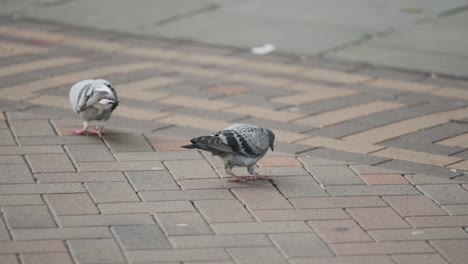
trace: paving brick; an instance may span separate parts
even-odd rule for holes
[[[84,184],[89,191],[91,196],[96,203],[115,202],[125,202],[140,201],[140,200],[128,182],[92,182]]]
[[[421,193],[410,185],[337,185],[335,186],[328,186],[324,189],[333,196],[357,196],[368,195],[372,196],[377,195],[416,195]]]
[[[26,165],[27,164],[3,164],[1,165],[0,166],[0,183],[2,184],[15,183],[34,183],[34,180],[32,175],[29,169]]]
[[[141,135],[123,134],[119,135],[107,135],[103,137],[105,141],[113,152],[139,152],[152,151],[153,149],[145,138]]]
[[[259,209],[288,209],[293,207],[290,204],[276,189],[272,188],[246,188],[240,189],[232,189],[233,193],[238,197],[240,201],[244,203],[248,208],[252,210]]]
[[[283,196],[287,198],[294,197],[299,197],[322,196],[329,196],[324,190],[312,177],[308,176],[290,176],[288,177],[273,177],[274,183],[275,185],[283,195]]]
[[[431,185],[436,184],[453,184],[468,183],[468,176],[464,175],[456,176],[459,173],[453,173],[452,172],[453,176],[430,175],[419,174],[409,175],[405,175],[406,178],[415,185],[419,185],[418,186],[427,184]]]
[[[440,177],[446,176],[450,177],[455,176],[453,172],[448,168],[446,168],[430,165],[411,162],[398,160],[391,160],[393,161],[386,162],[378,165],[386,168],[403,170],[406,171],[419,174],[434,175]]]
[[[436,254],[411,254],[409,255],[404,254],[400,255],[393,255],[391,256],[394,261],[398,264],[409,264],[416,263],[435,264],[447,264],[447,263],[440,255]]]
[[[297,166],[301,167],[302,165],[301,163],[297,161],[294,157],[273,157],[269,156],[271,157],[265,157],[259,161],[259,165],[263,167],[287,167],[291,166],[293,167]]]
[[[37,173],[38,172],[73,172],[76,170],[66,154],[33,154],[31,155],[27,155],[26,158],[28,162],[31,166],[33,172]]]
[[[348,152],[362,154],[368,154],[384,148],[381,146],[369,144],[365,142],[354,142],[331,138],[325,137],[315,136],[313,137],[309,137],[303,140],[297,141],[298,144],[308,145],[312,147],[319,147],[331,149]]]
[[[310,263],[319,264],[394,264],[387,256],[348,256],[346,257],[324,257],[306,258],[302,258],[292,259],[291,262],[293,264],[306,264]]]
[[[410,184],[409,181],[400,174],[367,174],[363,175],[360,175],[360,177],[366,184],[373,185],[377,185],[382,184],[386,185],[390,184]]]
[[[18,155],[7,155],[3,156],[0,156],[0,164],[21,164],[25,163],[24,159],[20,156]]]
[[[441,184],[437,185],[422,185],[417,187],[425,194],[441,205],[448,204],[463,204],[468,202],[468,191],[463,188],[459,185],[450,184],[444,185]]]
[[[258,219],[263,222],[272,221],[298,221],[311,220],[334,219],[344,219],[351,218],[341,209],[300,209],[298,210],[257,210],[253,211],[253,215]]]
[[[96,144],[102,142],[96,137],[79,137],[72,135],[68,136],[34,136],[22,137],[18,137],[18,142],[22,145],[58,145],[81,144]]]
[[[125,250],[132,250],[155,249],[167,249],[172,248],[169,242],[162,231],[158,226],[153,224],[154,225],[147,225],[125,226],[117,226],[112,228],[119,242]]]
[[[155,150],[160,151],[171,151],[184,152],[188,152],[188,150],[181,147],[182,145],[187,144],[187,141],[167,141],[161,142],[153,140],[150,140],[151,144]]]
[[[329,220],[327,221],[308,221],[309,224],[325,242],[330,243],[353,242],[360,242],[373,241],[366,233],[357,223],[352,220]]]
[[[453,227],[468,226],[468,216],[420,216],[418,217],[406,217],[406,221],[411,224],[411,226],[418,228],[435,227]]]
[[[457,205],[445,205],[441,207],[451,215],[468,215],[468,204],[461,204]]]
[[[360,243],[349,243],[331,244],[330,246],[335,253],[339,256],[358,255],[379,255],[411,253],[431,253],[435,251],[426,242],[422,241],[401,241],[399,242],[378,242],[374,243],[370,242]]]
[[[126,172],[127,176],[134,189],[138,192],[142,191],[159,190],[180,190],[177,184],[172,177],[167,171],[141,171],[139,172]]]
[[[253,247],[251,248],[232,248],[227,250],[236,263],[243,264],[267,263],[276,264],[287,264],[288,262],[278,251],[275,247],[270,247],[258,248]]]
[[[78,163],[77,166],[79,172],[90,172],[94,171],[94,172],[117,171],[144,171],[159,170],[163,170],[163,165],[158,161],[124,161],[120,162],[94,162]]]
[[[36,173],[35,176],[38,180],[38,182],[43,183],[55,183],[76,182],[98,182],[105,181],[103,182],[110,181],[126,181],[125,176],[120,172],[86,172],[84,173]]]
[[[174,250],[140,250],[130,251],[126,253],[126,255],[130,261],[138,263],[141,262],[150,262],[156,260],[163,262],[169,262],[174,261],[178,263],[182,262],[193,261],[200,261],[204,263],[215,261],[229,260],[229,257],[224,249],[178,249]]]
[[[361,180],[349,167],[343,166],[307,166],[306,168],[314,177],[314,178],[318,180],[321,185],[327,185],[348,184],[364,184]]]
[[[44,203],[39,195],[0,195],[0,206],[17,205],[40,205]]]
[[[116,242],[112,239],[83,239],[81,240],[69,240],[68,243],[70,247],[72,254],[76,260],[80,263],[124,263],[126,262]]]
[[[342,208],[365,207],[378,207],[387,206],[385,202],[381,198],[377,196],[358,196],[352,197],[318,197],[296,198],[289,198],[289,201],[297,208]]]
[[[73,264],[73,261],[68,253],[43,253],[45,254],[37,253],[32,253],[30,254],[23,254],[21,255],[22,263],[27,264]]]
[[[168,239],[173,244],[175,248],[216,248],[220,247],[224,248],[239,247],[252,247],[267,246],[271,246],[272,244],[268,238],[264,235],[201,235],[197,236],[173,236]]]
[[[130,152],[114,153],[114,156],[120,161],[133,161],[166,160],[191,160],[202,159],[201,155],[195,151],[159,151],[157,152]]]
[[[422,229],[400,229],[378,230],[374,230],[368,231],[369,235],[377,241],[393,241],[416,240],[426,240],[449,239],[468,238],[468,234],[461,228],[426,228]]]
[[[431,200],[427,197],[423,195],[416,195],[412,196],[383,196],[382,198],[394,209],[403,217],[410,216],[438,215],[446,215],[446,213]]]
[[[98,207],[102,214],[119,214],[142,213],[170,212],[181,212],[194,211],[192,204],[188,201],[164,201],[160,202],[143,202],[113,203],[109,203],[99,204]]]
[[[369,164],[367,165],[379,164],[389,159],[379,157],[371,156],[366,155],[362,154],[336,150],[332,149],[321,148],[319,149],[314,149],[301,154],[311,157],[316,158],[316,157],[323,158],[335,161],[340,161],[346,164]]]
[[[90,144],[86,145],[70,145],[66,146],[67,151],[69,152],[71,157],[74,162],[100,161],[115,161],[114,157],[106,147],[102,144],[98,145],[93,145]]]
[[[112,235],[107,227],[72,227],[70,228],[47,228],[25,229],[16,229],[11,231],[12,236],[16,240],[36,240],[59,239],[61,240],[79,238],[107,238],[112,237]]]
[[[204,200],[209,199],[207,200],[216,199],[234,199],[231,193],[227,190],[178,190],[174,191],[146,191],[140,192],[140,195],[144,201],[172,201],[183,200],[181,201],[190,200]]]
[[[256,172],[260,173],[260,174],[274,177],[275,176],[299,176],[303,175],[310,176],[310,175],[304,168],[300,167],[257,167]],[[239,167],[235,167],[233,170],[234,173],[238,173],[241,175],[246,173],[246,168]],[[224,169],[221,166],[220,169]]]
[[[196,201],[195,205],[204,217],[209,223],[230,222],[247,222],[254,221],[252,217],[246,209],[242,205],[239,201],[235,200],[202,200],[200,201]]]
[[[322,80],[341,83],[358,83],[367,81],[373,79],[370,76],[351,73],[344,72],[340,71],[330,70],[322,68],[313,68],[313,69],[306,71],[302,74],[303,76],[317,80]]]
[[[56,215],[70,215],[93,214],[98,214],[99,212],[97,208],[93,202],[87,194],[53,194],[44,196],[51,209]]]
[[[53,153],[63,153],[64,151],[62,147],[60,146],[0,146],[0,155],[17,155],[32,154]]]
[[[371,229],[380,229],[403,228],[409,228],[409,226],[394,210],[389,207],[384,207],[380,208],[351,208],[347,210],[360,225],[366,230]]]
[[[13,136],[9,130],[5,129],[0,129],[0,146],[9,146],[16,145],[16,142]]]
[[[451,168],[462,170],[466,170],[464,171],[468,170],[468,161],[465,160],[455,164],[449,165],[450,169]]]
[[[217,223],[210,225],[216,234],[255,234],[276,233],[280,233],[311,232],[311,230],[304,222],[294,221],[282,221],[280,222],[256,222],[234,223]]]
[[[465,263],[468,256],[468,252],[465,250],[468,246],[468,240],[440,240],[438,241],[432,241],[430,242],[446,259],[452,263],[456,264],[460,264]]]
[[[18,264],[20,263],[16,256],[17,255],[9,254],[7,255],[0,255],[0,262],[4,264]]]
[[[9,227],[13,229],[21,228],[50,227],[55,227],[56,225],[51,215],[46,206],[40,205],[32,205],[30,206],[7,206],[3,207],[3,211],[5,216],[5,219]]]
[[[40,136],[55,135],[55,133],[53,129],[48,120],[12,120],[11,122],[10,120],[10,125],[14,134],[17,136]]]
[[[0,241],[10,241],[11,239],[11,238],[8,231],[4,221],[3,218],[0,217]]]
[[[166,235],[170,236],[177,235],[205,235],[213,233],[210,228],[201,215],[197,212],[182,212],[180,213],[160,213],[155,215],[157,220],[166,234]]]
[[[81,215],[63,216],[59,216],[58,219],[60,226],[67,227],[73,227],[96,226],[108,226],[131,225],[145,225],[154,224],[153,218],[148,214],[120,214],[118,215]]]
[[[218,178],[218,176],[211,167],[206,161],[198,160],[191,160],[187,161],[165,161],[164,163],[167,167],[176,180],[184,179],[201,178]]]
[[[23,253],[37,253],[58,252],[66,252],[67,249],[63,241],[57,240],[52,240],[44,241],[39,240],[35,241],[0,241],[0,254]]]
[[[258,188],[273,187],[269,181],[254,181],[247,183],[234,182],[230,182],[225,179],[193,179],[191,180],[181,180],[177,181],[180,187],[185,190],[196,189],[220,189],[243,188]]]
[[[0,195],[13,194],[36,194],[59,193],[80,193],[85,191],[81,184],[75,183],[58,183],[54,184],[24,184],[4,185],[0,185]]]
[[[396,170],[388,169],[376,166],[362,165],[350,165],[349,167],[358,175],[377,174],[381,175],[384,174],[404,174],[404,171],[400,171]]]
[[[462,160],[459,158],[451,157],[422,152],[415,151],[402,149],[392,148],[388,148],[372,153],[372,155],[383,157],[391,159],[398,159],[413,162],[426,164],[438,166],[443,166],[457,162]]]

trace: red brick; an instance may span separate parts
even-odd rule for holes
[[[33,253],[35,254],[23,254],[21,255],[22,263],[25,264],[73,264],[73,262],[69,254],[65,253],[46,253],[42,254],[38,253],[39,254]]]
[[[363,175],[359,175],[361,179],[365,182],[370,185],[379,184],[410,184],[408,180],[401,175],[399,174],[367,174]]]
[[[412,226],[417,228],[432,227],[459,227],[468,226],[468,216],[420,216],[418,217],[407,217],[406,219]]]
[[[34,241],[0,241],[0,254],[11,253],[32,253],[61,252],[66,252],[67,249],[62,241],[58,240],[38,240]]]
[[[259,165],[263,167],[293,167],[297,166],[301,167],[303,165],[293,157],[287,157],[267,156],[269,157],[265,157],[259,161]]]
[[[392,208],[388,207],[384,207],[380,208],[355,208],[347,209],[349,213],[353,216],[362,227],[367,230],[372,229],[379,229],[402,228],[409,228],[409,226]]]
[[[377,196],[367,196],[363,197],[356,196],[352,197],[318,197],[296,198],[290,198],[289,201],[297,208],[342,208],[365,207],[370,207],[387,206],[381,198]]]
[[[365,243],[353,243],[331,244],[330,246],[334,252],[338,255],[386,255],[390,254],[413,253],[424,253],[435,252],[426,242],[420,241],[408,241],[403,242],[387,242]]]
[[[94,214],[98,214],[99,212],[97,208],[93,202],[87,194],[57,194],[53,195],[46,195],[45,198],[51,208],[56,215],[71,215]]]
[[[293,207],[288,202],[275,188],[246,188],[242,189],[233,189],[233,193],[250,209],[289,209]]]
[[[409,216],[414,216],[437,215],[446,215],[446,213],[429,198],[423,195],[415,195],[413,196],[383,196],[382,198],[396,210],[400,215],[404,217]]]
[[[442,255],[452,263],[457,264],[465,264],[468,257],[468,240],[438,240],[436,241],[432,241],[430,242],[438,251],[442,253]]]
[[[322,239],[329,243],[346,242],[358,242],[373,241],[361,228],[358,224],[352,220],[329,220],[327,221],[310,221],[309,223]]]

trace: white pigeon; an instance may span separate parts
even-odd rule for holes
[[[232,177],[229,181],[235,181],[246,182],[250,180],[265,179],[269,177],[255,172],[256,163],[267,153],[269,147],[273,152],[274,146],[275,134],[269,129],[264,128],[249,124],[234,124],[212,135],[194,138],[190,140],[192,144],[183,146],[182,147],[190,149],[201,149],[212,153],[213,155],[221,157],[224,162],[224,169],[226,173]],[[236,176],[232,171],[233,166],[239,166],[246,167],[249,174],[255,176],[242,177]]]
[[[86,80],[83,80],[73,85],[70,90],[69,95],[70,102],[73,110],[76,113],[84,120],[84,125],[82,129],[75,130],[73,133],[77,135],[84,135],[88,133],[95,134],[101,137],[104,129],[104,124],[110,117],[113,111],[115,110],[119,103],[116,92],[112,85],[109,81],[101,79],[90,79]],[[96,126],[96,129],[88,130],[88,127],[92,121],[97,121],[101,122],[100,126]]]

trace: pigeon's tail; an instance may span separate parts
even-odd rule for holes
[[[233,152],[231,148],[222,142],[220,138],[216,136],[201,136],[203,137],[194,138],[190,140],[192,144],[188,145],[181,146],[181,147],[189,149],[199,149],[211,152],[215,155],[225,155]]]

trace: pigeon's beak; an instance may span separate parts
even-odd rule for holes
[[[274,145],[270,145],[271,150],[274,151]]]

